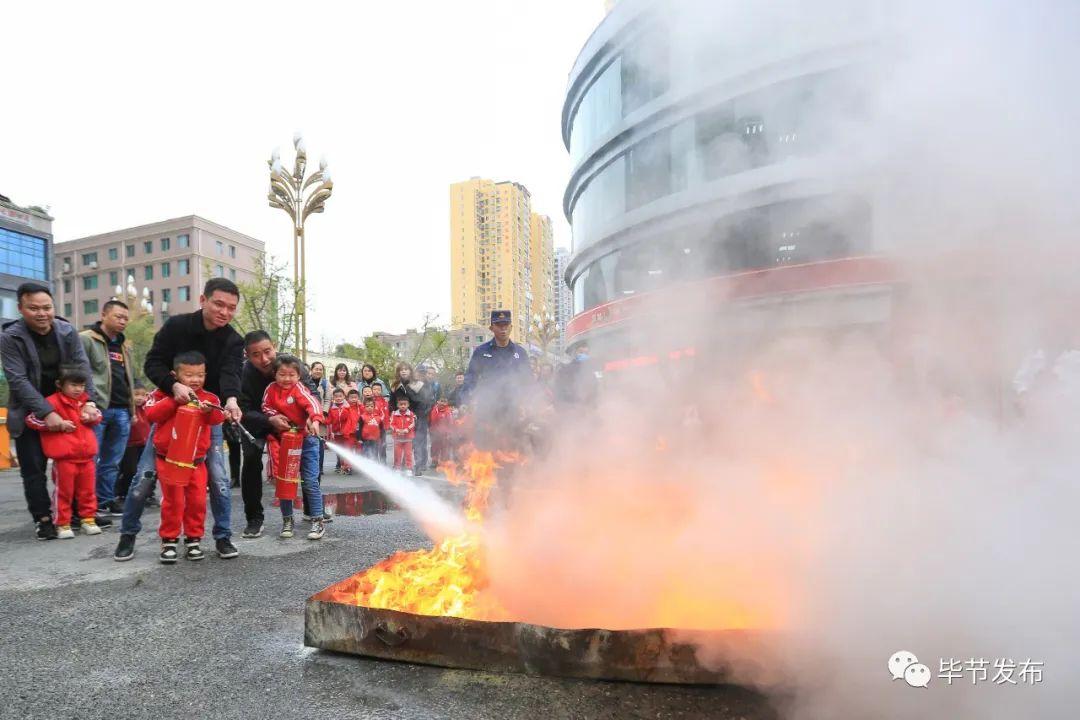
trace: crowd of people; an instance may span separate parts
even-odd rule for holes
[[[25,283],[16,291],[20,318],[4,324],[0,336],[0,356],[10,389],[8,426],[17,456],[28,508],[39,540],[72,539],[78,530],[93,535],[121,519],[115,561],[131,560],[145,507],[161,504],[159,560],[164,563],[202,560],[207,506],[213,519],[211,534],[217,556],[226,560],[240,555],[232,540],[232,486],[239,483],[246,519],[243,538],[256,539],[264,533],[263,489],[270,480],[282,520],[279,538],[292,538],[296,530],[294,510],[302,506],[309,541],[322,539],[332,518],[324,510],[320,483],[328,441],[340,449],[336,471],[351,474],[350,451],[418,476],[453,458],[466,443],[506,447],[520,439],[527,405],[552,401],[551,389],[534,372],[527,352],[510,339],[511,318],[508,310],[491,313],[492,340],[475,349],[468,368],[457,371],[445,388],[435,367],[399,362],[387,383],[372,364],[364,364],[355,380],[343,363],[328,377],[321,362],[308,367],[296,357],[278,352],[273,337],[262,329],[241,336],[231,324],[241,298],[236,284],[218,277],[205,284],[198,311],[169,318],[155,335],[142,369],[153,391],[139,383],[124,332],[130,319],[129,307],[119,299],[106,302],[99,321],[81,333],[56,314],[50,289],[41,283]]]

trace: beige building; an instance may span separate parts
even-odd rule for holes
[[[84,327],[96,321],[105,302],[116,295],[118,285],[126,292],[129,285],[134,285],[138,295],[152,304],[155,324],[162,322],[170,316],[196,310],[202,287],[211,277],[224,277],[238,283],[251,281],[259,261],[265,254],[264,242],[195,215],[58,243],[54,247],[54,271],[57,310],[77,327]]]
[[[465,324],[447,331],[445,343],[438,347],[422,330],[408,328],[404,334],[397,334],[377,331],[372,334],[376,339],[392,348],[398,357],[412,363],[423,363],[434,366],[440,370],[466,368],[473,351],[479,345],[491,339],[491,334],[487,327],[474,324]],[[432,328],[428,332],[438,332],[439,328]]]
[[[549,218],[532,213],[530,192],[520,183],[473,178],[468,181],[452,184],[450,190],[451,308],[451,327],[457,329],[467,325],[487,327],[492,309],[510,309],[513,314],[516,336],[523,339],[534,315],[551,312],[553,286],[551,264],[553,255],[551,222]]]

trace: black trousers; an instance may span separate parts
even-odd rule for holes
[[[19,462],[20,473],[23,483],[28,509],[34,520],[52,519],[51,499],[47,484],[46,471],[47,460],[43,452],[38,432],[27,428],[15,439],[15,446]]]
[[[240,479],[241,467],[241,460],[242,450],[241,441],[236,441],[230,440],[228,443],[228,463],[230,471],[230,477],[233,483],[238,483]]]
[[[261,444],[254,444],[245,438],[242,442],[243,461],[240,476],[241,491],[246,519],[250,523],[263,523],[264,515],[262,504],[263,486],[263,448]]]
[[[138,463],[146,445],[127,446],[120,464],[120,470],[115,488],[115,495],[117,499],[121,499],[125,498],[137,471]]]

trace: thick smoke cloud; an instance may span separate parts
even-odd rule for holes
[[[1075,668],[1079,637],[1076,512],[1080,502],[1080,373],[1069,348],[1077,348],[1077,113],[1078,9],[1073,2],[928,3],[792,2],[768,3],[670,3],[667,11],[682,36],[675,47],[712,42],[733,57],[783,55],[788,44],[804,49],[848,40],[871,43],[874,61],[863,73],[866,115],[835,117],[834,145],[818,159],[820,172],[838,187],[872,198],[874,247],[893,258],[906,280],[889,300],[889,318],[874,329],[842,331],[829,323],[843,312],[843,300],[812,305],[820,331],[794,332],[774,313],[715,308],[700,314],[695,296],[639,331],[638,347],[689,336],[699,347],[693,367],[606,379],[596,406],[563,415],[551,452],[517,473],[507,506],[488,525],[492,591],[515,617],[560,626],[762,628],[762,643],[747,651],[703,641],[701,655],[717,665],[734,663],[738,679],[771,690],[789,717],[1069,717],[1080,700]],[[937,676],[940,658],[1042,660],[1045,681],[1034,686],[935,680],[924,691],[890,680],[885,661],[897,650],[912,650]],[[1011,382],[1018,367],[1041,347],[1047,369],[1019,396]]]

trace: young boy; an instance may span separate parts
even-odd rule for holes
[[[146,421],[157,426],[152,440],[157,455],[156,468],[162,494],[162,501],[159,534],[161,541],[160,563],[173,564],[179,559],[177,549],[181,529],[184,533],[185,559],[197,562],[205,557],[200,545],[205,528],[208,474],[205,460],[211,445],[211,427],[225,421],[218,396],[203,389],[206,377],[206,357],[196,350],[176,354],[172,374],[176,380],[192,390],[200,412],[192,467],[171,462],[166,459],[174,439],[177,412],[182,405],[173,396],[157,388],[144,405]]]
[[[329,440],[338,444],[347,445],[346,438],[344,432],[349,419],[349,409],[346,403],[345,391],[340,388],[335,388],[332,393],[332,401],[326,417]],[[339,474],[349,466],[339,457],[334,472]]]
[[[416,416],[409,408],[408,398],[402,397],[397,400],[397,409],[391,415],[389,426],[394,439],[394,469],[413,470],[413,452],[412,443],[415,436]]]
[[[366,386],[363,390],[362,402],[365,403],[369,397],[374,400],[376,411],[382,414],[384,433],[378,440],[378,446],[376,451],[372,457],[385,464],[387,460],[386,455],[386,445],[385,432],[389,426],[390,413],[388,401],[379,391],[380,386]]]
[[[344,435],[343,444],[351,450],[358,451],[360,447],[359,432],[363,407],[360,402],[360,391],[351,388],[347,393],[347,418],[343,431]],[[346,464],[346,474],[352,474],[352,468]]]
[[[449,404],[447,397],[443,394],[429,413],[429,426],[431,437],[431,459],[436,468],[442,463],[452,459],[451,437],[454,427],[453,410]]]
[[[359,429],[362,451],[365,457],[377,460],[380,444],[386,428],[386,422],[382,413],[377,410],[374,399],[369,397],[365,401],[364,409],[361,415]]]
[[[319,429],[324,420],[321,404],[308,388],[300,382],[302,363],[297,357],[282,354],[277,356],[272,365],[275,380],[267,386],[263,396],[262,411],[272,419],[277,416],[283,416],[290,425],[304,434],[300,466],[301,481],[306,492],[305,512],[312,516],[312,526],[307,536],[308,540],[319,540],[324,536],[323,503],[318,474],[320,452]],[[279,498],[283,524],[279,537],[286,539],[294,536],[293,508],[293,500]],[[268,451],[271,476],[276,477],[278,454],[280,445],[279,430],[268,436]]]
[[[135,408],[135,414],[131,421],[131,428],[127,448],[121,461],[120,470],[115,490],[118,507],[122,508],[127,493],[137,471],[138,461],[142,454],[149,437],[150,424],[146,419],[146,411],[145,407],[149,394],[147,390],[140,381],[136,380],[132,389]]]
[[[82,530],[88,535],[100,534],[101,530],[96,523],[97,501],[95,491],[95,456],[97,452],[97,439],[91,427],[101,421],[103,415],[97,409],[84,407],[90,398],[85,391],[87,376],[81,370],[63,368],[56,383],[58,391],[45,399],[65,422],[57,431],[48,432],[45,423],[34,414],[29,414],[26,419],[27,426],[39,432],[44,455],[53,460],[53,477],[56,490],[56,502],[53,519],[60,539],[70,539],[75,536],[71,526],[73,497],[77,503],[80,513],[86,517],[81,522]]]

